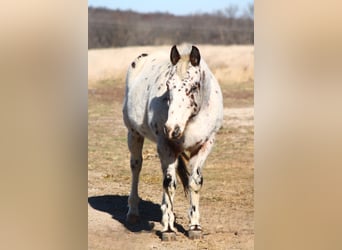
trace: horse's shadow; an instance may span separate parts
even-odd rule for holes
[[[129,196],[111,195],[105,195],[103,196],[96,196],[88,198],[88,202],[92,208],[104,212],[109,213],[112,217],[114,219],[118,221],[127,229],[132,232],[138,232],[147,231],[154,232],[160,237],[162,233],[158,230],[154,230],[155,223],[160,223],[162,215],[160,208],[160,205],[149,201],[140,200],[139,206],[140,216],[140,223],[133,225],[126,222],[126,215],[128,211],[128,205],[127,201]],[[180,233],[186,234],[184,227],[177,223],[175,223],[175,226]]]

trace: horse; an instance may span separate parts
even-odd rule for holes
[[[163,192],[161,208],[162,214],[161,224],[163,228],[161,232],[162,240],[172,240],[176,238],[174,206],[174,199],[177,183],[176,173],[178,174],[183,185],[185,193],[189,194],[190,206],[188,214],[189,218],[188,238],[195,239],[202,237],[202,229],[200,223],[199,200],[199,192],[203,183],[202,168],[214,144],[216,132],[220,129],[223,118],[223,105],[222,94],[219,84],[205,62],[201,57],[199,49],[195,45],[184,44],[172,47],[170,53],[159,52],[152,54],[143,53],[132,62],[127,71],[125,95],[123,105],[123,119],[128,131],[127,140],[130,153],[130,165],[132,176],[131,189],[128,201],[128,210],[126,221],[131,224],[136,224],[140,221],[138,206],[139,201],[138,190],[139,176],[143,163],[142,150],[145,137],[157,144],[157,150],[163,174]]]

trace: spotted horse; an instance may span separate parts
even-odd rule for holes
[[[221,126],[223,115],[223,106],[221,89],[217,81],[201,56],[198,47],[187,44],[183,44],[179,46],[173,46],[170,53],[142,54],[132,62],[127,72],[125,98],[123,105],[123,112],[124,122],[128,130],[128,146],[130,153],[130,164],[132,175],[131,191],[128,200],[129,209],[127,215],[127,222],[131,224],[138,223],[140,218],[138,207],[139,200],[138,191],[139,176],[142,166],[142,149],[145,138],[157,143],[157,151],[160,159],[163,176],[163,192],[161,208],[162,214],[161,223],[163,227],[161,234],[162,240],[172,240],[176,238],[174,206],[174,199],[177,183],[176,173],[178,174],[186,193],[190,200],[188,237],[192,239],[202,238],[202,229],[200,225],[199,193],[203,183],[202,168],[213,146],[215,139],[215,135]]]

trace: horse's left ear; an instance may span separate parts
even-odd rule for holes
[[[192,46],[192,49],[190,55],[190,61],[193,66],[198,66],[200,62],[200,58],[201,59],[200,53],[197,47],[196,46]]]

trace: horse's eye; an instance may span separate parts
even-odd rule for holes
[[[192,92],[196,90],[197,88],[197,86],[192,86],[190,90],[190,92]]]

